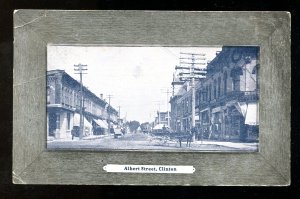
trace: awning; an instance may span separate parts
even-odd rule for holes
[[[157,124],[153,129],[153,130],[157,130],[162,129],[165,125],[166,129],[168,126],[164,124]]]
[[[257,105],[256,103],[252,103],[248,104],[246,115],[245,122],[245,124],[252,125],[259,125],[259,117]]]
[[[100,127],[106,129],[108,129],[108,125],[107,122],[100,119],[96,119],[98,120],[94,119],[95,123]]]
[[[230,107],[235,105],[237,102],[236,100],[232,100],[234,101],[230,101],[226,103],[226,107]]]
[[[200,110],[200,113],[207,111],[209,111],[210,108],[206,108],[202,110]]]
[[[237,102],[235,105],[236,109],[243,115],[244,118],[246,116],[247,108],[247,104],[244,102]]]
[[[80,114],[76,113],[75,112],[73,119],[73,126],[80,126]],[[92,128],[92,126],[84,116],[84,126],[90,128]]]
[[[220,112],[223,111],[222,107],[220,106],[221,107],[217,107],[212,109],[212,113]]]

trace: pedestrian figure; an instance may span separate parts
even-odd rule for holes
[[[110,129],[110,133],[113,134],[114,134],[114,128],[112,126]]]
[[[79,135],[79,127],[76,126],[75,125],[71,131],[72,139],[73,141],[74,137],[78,137]]]
[[[164,124],[162,128],[163,133],[166,133],[166,128]]]
[[[209,129],[209,135],[208,139],[211,139],[212,135],[214,137],[215,136],[216,126],[215,124],[211,123]]]
[[[200,133],[200,134],[199,137],[200,135],[201,145],[203,143],[203,139],[206,129],[201,128]]]
[[[75,135],[75,132],[74,127],[71,131],[72,136],[72,140],[73,140]]]
[[[195,131],[191,130],[188,132],[187,141],[187,147],[190,147],[194,134],[194,132]]]
[[[197,138],[198,140],[197,136],[198,138],[198,128],[197,127],[193,127],[191,131],[192,131],[192,140],[194,136],[196,140]],[[194,141],[193,139],[192,141]]]
[[[124,136],[125,134],[125,128],[121,128],[121,131]]]

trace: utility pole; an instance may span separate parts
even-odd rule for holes
[[[108,122],[109,134],[110,136],[110,131],[111,127],[110,122],[110,111],[109,110],[111,106],[110,105],[110,101],[112,97],[112,95],[108,95],[109,103],[109,105],[107,109],[108,115]]]
[[[83,90],[82,75],[84,74],[88,74],[84,71],[87,71],[87,65],[84,65],[79,63],[78,65],[74,65],[74,68],[75,74],[79,74],[80,76],[80,126],[79,139],[82,139],[83,135],[83,131],[84,127],[83,129],[84,124],[83,113]]]
[[[121,106],[118,106],[118,112],[119,124],[121,127],[121,117],[120,112]]]
[[[199,80],[206,77],[206,69],[202,67],[203,68],[199,68],[200,64],[201,65],[203,66],[207,64],[203,62],[205,60],[206,60],[205,54],[187,53],[183,53],[181,52],[180,54],[186,57],[180,57],[180,66],[176,66],[175,69],[178,70],[182,70],[179,74],[180,80],[182,82],[190,81],[191,84],[192,100],[191,127],[192,130],[195,126],[195,100],[196,102],[195,95],[195,80]],[[195,133],[192,139],[195,140]],[[197,61],[197,60],[201,60],[203,61],[201,62]],[[176,85],[175,83],[173,84],[172,82],[172,85]]]

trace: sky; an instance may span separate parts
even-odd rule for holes
[[[79,75],[74,73],[74,65],[81,64],[87,65],[87,74],[83,75],[83,85],[97,95],[98,97],[101,93],[108,103],[108,95],[112,95],[110,102],[113,107],[118,111],[120,107],[121,118],[126,118],[127,121],[136,120],[140,122],[153,122],[158,110],[163,111],[171,110],[167,100],[172,94],[166,91],[172,92],[171,84],[175,70],[175,66],[180,64],[180,57],[189,57],[186,55],[180,55],[180,52],[187,53],[204,53],[206,60],[212,60],[215,56],[217,51],[222,49],[219,47],[124,47],[82,46],[52,45],[47,46],[47,70],[53,70],[58,69],[65,70],[70,76],[79,81]]]

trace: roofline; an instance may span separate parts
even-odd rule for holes
[[[47,76],[49,75],[58,74],[56,73],[61,73],[63,75],[67,76],[67,77],[72,79],[72,80],[77,82],[80,86],[80,82],[79,82],[68,74],[68,73],[64,71],[66,70],[57,69],[53,70],[51,70],[47,71]],[[99,100],[103,102],[105,104],[109,104],[106,101],[100,98],[86,87],[84,86],[83,85],[83,89],[91,94]],[[110,105],[109,106],[108,108],[114,112],[118,113],[118,111]]]

